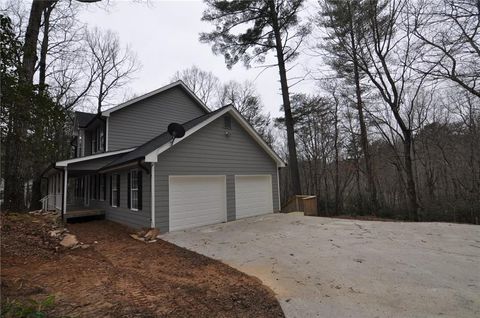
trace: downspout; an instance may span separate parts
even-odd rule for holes
[[[278,212],[281,212],[281,202],[280,189],[280,185],[279,172],[280,168],[277,164],[277,185],[278,201]]]
[[[108,146],[109,140],[108,136],[109,138],[109,117],[106,117],[105,122],[105,150],[107,153],[109,148]]]
[[[155,214],[155,163],[152,162],[151,165],[150,175],[151,177],[151,228],[155,228],[156,227]]]

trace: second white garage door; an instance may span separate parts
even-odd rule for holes
[[[170,231],[179,230],[199,226],[224,222],[226,221],[226,185],[225,176],[170,176],[169,181],[169,215]]]
[[[236,218],[238,219],[252,216],[265,214],[274,212],[273,211],[272,184],[271,175],[240,176],[236,175],[235,178],[235,191],[236,213]]]

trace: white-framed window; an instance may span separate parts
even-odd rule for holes
[[[115,174],[112,176],[111,193],[112,203],[111,206],[113,207],[117,207],[118,188],[118,179],[117,174]]]
[[[91,153],[94,154],[96,153],[97,149],[97,141],[95,133],[95,131],[93,131],[90,133],[91,139]]]
[[[130,190],[131,206],[131,210],[136,211],[138,211],[138,197],[139,199],[138,193],[139,189],[138,176],[138,171],[136,170],[131,170],[130,173],[130,179],[131,177],[130,184]]]
[[[105,147],[105,144],[104,131],[102,127],[100,127],[99,129],[98,127],[99,134],[98,132],[99,139],[98,143],[100,152],[101,151],[104,151]]]

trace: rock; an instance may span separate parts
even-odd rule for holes
[[[50,236],[53,237],[58,237],[64,232],[61,230],[53,230],[49,232]]]
[[[85,244],[81,245],[81,247],[82,249],[86,249],[90,247],[90,245],[88,244]]]
[[[94,244],[98,244],[98,241],[94,241]]]
[[[158,229],[154,228],[155,229],[151,229],[144,235],[146,236],[144,236],[146,240],[152,240],[156,239],[156,238],[160,233]]]
[[[78,244],[78,241],[75,235],[70,234],[66,234],[60,243],[60,245],[64,246],[65,247],[69,248],[73,247]]]
[[[143,229],[139,231],[135,234],[139,237],[144,237],[146,234],[148,230]]]
[[[145,241],[143,237],[140,237],[136,234],[130,234],[130,235],[133,239],[138,240],[143,242]]]

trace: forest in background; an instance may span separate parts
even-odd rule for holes
[[[212,24],[212,31],[200,34],[200,41],[211,45],[214,54],[224,55],[227,67],[241,62],[247,67],[255,66],[274,67],[278,69],[283,103],[280,107],[284,116],[275,119],[264,112],[262,102],[253,82],[222,82],[210,72],[193,66],[172,75],[172,80],[182,79],[211,109],[232,103],[289,164],[281,172],[281,194],[284,202],[294,194],[316,194],[321,215],[366,215],[407,220],[479,223],[480,211],[480,0],[436,0],[432,1],[380,0],[323,0],[318,2],[298,0],[219,1],[207,0],[203,20]],[[1,33],[2,147],[2,176],[5,181],[3,210],[21,210],[37,208],[41,192],[41,172],[52,162],[70,156],[69,131],[72,110],[83,110],[86,104],[99,112],[111,106],[111,100],[123,90],[141,65],[132,49],[121,44],[119,36],[108,30],[91,29],[78,20],[78,13],[83,7],[96,4],[59,0],[55,1],[32,1],[32,8],[25,8],[15,1],[2,2]],[[318,60],[318,69],[306,69],[303,78],[291,78],[289,73],[303,54]],[[309,80],[317,83],[317,94],[307,94],[294,90],[296,82]],[[267,56],[275,56],[275,65],[265,65]],[[25,200],[24,189],[30,181],[29,199]]]

